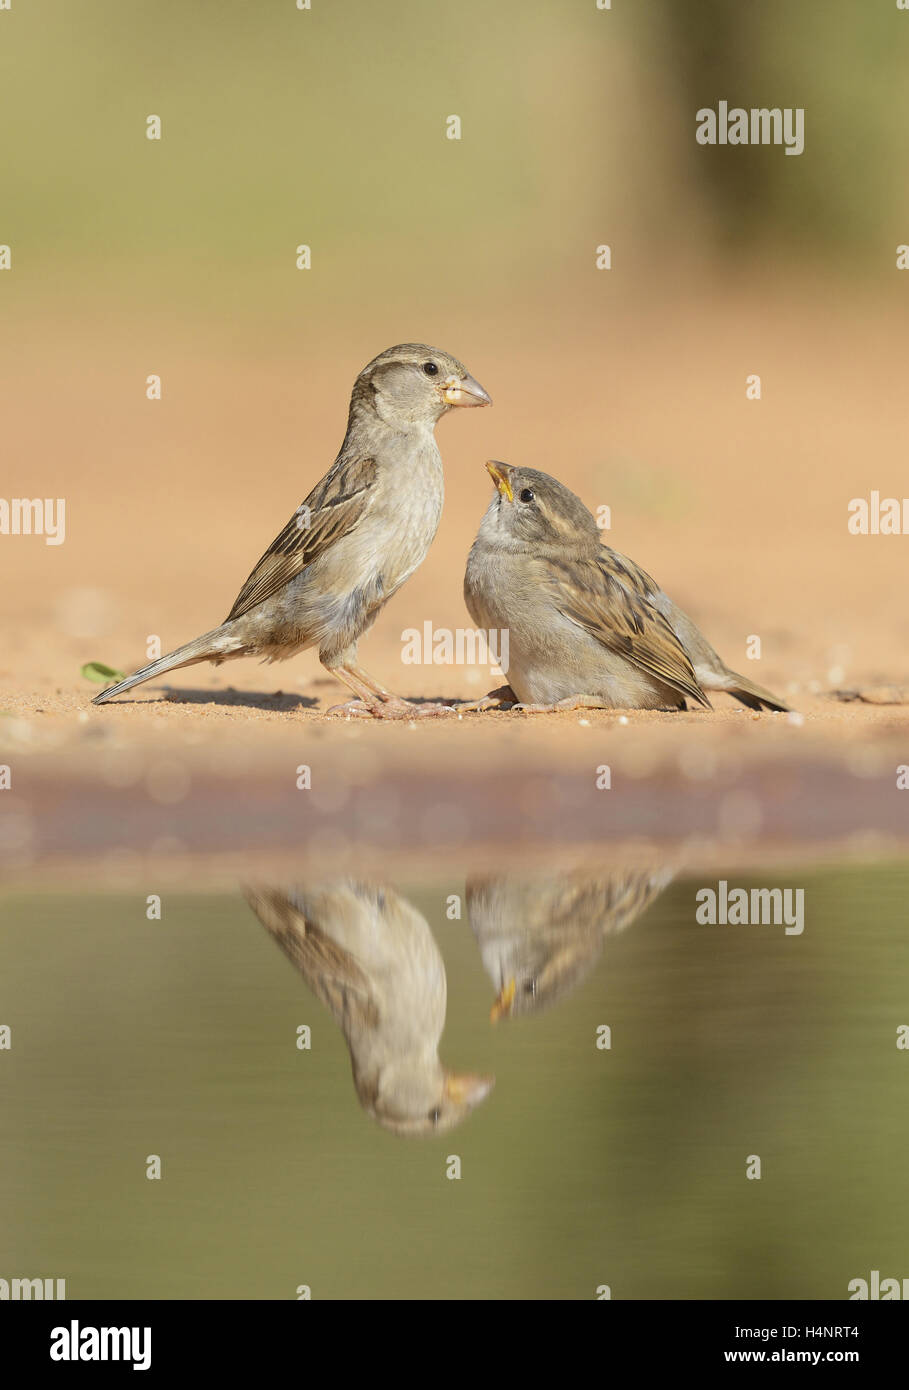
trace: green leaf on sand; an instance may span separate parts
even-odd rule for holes
[[[125,678],[125,673],[111,668],[101,662],[89,662],[81,668],[81,676],[97,683],[104,684]]]

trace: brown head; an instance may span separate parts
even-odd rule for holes
[[[488,1096],[494,1085],[494,1076],[451,1072],[443,1067],[437,1057],[403,1058],[378,1078],[372,1078],[368,1084],[354,1076],[362,1107],[384,1128],[400,1136],[415,1137],[433,1137],[454,1129]]]
[[[531,550],[535,553],[595,553],[600,547],[601,537],[595,518],[577,496],[556,479],[538,470],[516,467],[497,461],[489,461],[486,465],[498,493],[481,522],[480,535],[485,543],[515,550]]]
[[[351,401],[351,417],[371,411],[392,427],[404,429],[414,425],[434,425],[445,412],[453,408],[491,405],[491,398],[460,361],[442,350],[423,344],[397,344],[379,355],[362,370],[355,383]]]

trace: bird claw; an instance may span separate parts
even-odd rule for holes
[[[336,717],[357,718],[372,717],[372,711],[363,700],[355,699],[339,704],[333,705],[326,712],[326,717]]]
[[[397,697],[369,705],[363,700],[357,699],[330,707],[326,712],[326,717],[367,718],[394,720],[408,720],[448,716],[457,712],[458,706],[435,703],[415,703]]]
[[[568,712],[580,710],[611,708],[595,696],[578,695],[566,697],[552,704],[528,703],[518,703],[512,706],[512,712],[519,712],[527,714],[559,712]]]
[[[514,694],[507,686],[471,702],[448,704],[434,702],[418,703],[396,697],[370,704],[359,698],[330,707],[326,712],[326,717],[367,718],[398,720],[443,717],[492,709],[523,714],[535,714],[571,711],[605,707],[596,697],[580,695],[567,697],[553,704],[509,701],[504,693]]]
[[[505,685],[476,700],[457,704],[456,709],[458,715],[469,712],[482,712],[490,709],[503,710],[509,710],[515,707],[514,694],[510,686]]]
[[[474,712],[483,712],[490,709],[504,710],[512,708],[511,703],[499,701],[492,695],[487,695],[479,699],[472,701],[458,704],[455,708],[458,714]]]
[[[415,703],[404,700],[398,700],[391,702],[385,702],[373,711],[375,717],[393,719],[414,719],[450,716],[456,712],[456,706],[449,704],[442,704],[437,702]]]

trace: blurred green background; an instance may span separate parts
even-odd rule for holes
[[[318,1298],[593,1298],[602,1283],[618,1298],[846,1298],[850,1278],[906,1275],[909,1198],[905,1182],[907,1054],[894,1045],[904,1023],[909,946],[904,927],[909,868],[905,862],[821,870],[766,867],[729,883],[805,887],[806,931],[788,939],[778,927],[704,927],[694,923],[695,892],[716,877],[678,879],[624,934],[607,941],[598,965],[576,992],[540,1015],[489,1026],[492,990],[467,921],[447,921],[444,902],[464,884],[454,880],[395,885],[425,913],[447,962],[448,1021],[439,1052],[448,1066],[496,1073],[495,1091],[462,1127],[435,1140],[404,1140],[382,1131],[357,1106],[343,1037],[239,897],[165,896],[161,922],[145,921],[146,883],[121,896],[35,895],[2,901],[0,1021],[13,1026],[13,1050],[0,1053],[0,1275],[66,1278],[68,1297],[293,1298],[302,1283]],[[162,1155],[163,1180],[145,1180],[145,1157]],[[294,1048],[299,1023],[312,1027],[312,1052]],[[447,1155],[461,1155],[462,1180],[445,1179]],[[612,1026],[612,1051],[594,1046],[601,1022]],[[761,1181],[744,1177],[749,1154],[762,1158]]]
[[[847,0],[796,6],[777,0],[750,7],[724,0],[652,0],[598,12],[593,0],[569,4],[548,0],[462,0],[454,9],[420,0],[314,0],[311,11],[298,11],[292,1],[198,0],[196,4],[53,0],[0,14],[1,239],[14,245],[15,276],[4,278],[4,294],[30,286],[52,296],[110,292],[203,308],[217,315],[331,313],[343,302],[491,294],[505,298],[587,278],[596,244],[608,241],[624,274],[650,275],[721,255],[846,261],[850,274],[883,277],[909,212],[904,136],[909,110],[909,14]],[[799,158],[784,157],[782,148],[704,149],[694,141],[695,111],[721,99],[733,105],[806,108],[806,150]],[[313,247],[313,274],[294,272],[294,248],[304,241]],[[445,119],[455,113],[463,122],[461,142],[445,139]],[[144,138],[149,113],[164,122],[161,142]]]

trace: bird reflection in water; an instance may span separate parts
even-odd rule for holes
[[[635,870],[621,870],[595,877],[576,873],[545,877],[473,877],[468,880],[466,897],[468,914],[486,970],[498,992],[490,1014],[493,1023],[504,1017],[536,1012],[577,989],[598,960],[607,937],[618,933],[638,919],[671,881],[672,870],[652,867]]]
[[[259,885],[243,890],[254,912],[340,1026],[349,1049],[356,1092],[362,1108],[385,1128],[399,1135],[434,1135],[453,1129],[490,1094],[494,1077],[449,1071],[437,1054],[446,1016],[447,986],[443,960],[429,926],[419,911],[390,886],[347,879],[292,889]],[[648,867],[597,875],[566,873],[541,877],[473,877],[467,880],[467,913],[488,975],[498,991],[490,1019],[533,1013],[572,993],[596,965],[606,940],[639,918],[673,878],[671,869]]]
[[[445,1023],[447,988],[443,960],[425,918],[391,887],[346,880],[304,888],[248,887],[244,891],[254,912],[340,1026],[349,1049],[356,1092],[362,1108],[385,1128],[399,1135],[434,1135],[453,1129],[489,1094],[495,1078],[448,1071],[439,1059],[438,1046]]]

